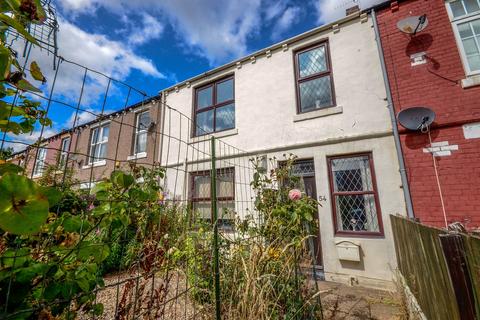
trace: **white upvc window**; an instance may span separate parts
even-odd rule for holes
[[[37,156],[35,160],[33,174],[34,177],[37,177],[42,175],[45,168],[46,161],[47,149],[45,148],[40,148],[38,151]]]
[[[109,124],[105,124],[92,129],[91,138],[89,154],[89,164],[93,164],[104,161],[106,157],[107,153],[107,149],[109,130]]]
[[[147,150],[147,141],[148,129],[150,125],[150,118],[149,111],[142,111],[144,112],[137,113],[136,116],[135,135],[134,139],[133,154],[136,155],[145,154]]]
[[[67,163],[67,158],[70,146],[70,137],[65,137],[67,138],[63,138],[61,142],[61,147],[59,163],[60,167],[65,167]]]
[[[463,64],[466,71],[467,75],[473,75],[480,74],[480,0],[447,0],[446,2],[447,8],[462,59]]]

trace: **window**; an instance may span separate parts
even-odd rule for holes
[[[148,131],[150,124],[150,118],[149,111],[144,111],[136,115],[136,123],[135,130],[134,143],[133,152],[135,156],[141,153],[146,153],[147,147],[147,139]]]
[[[468,75],[480,73],[480,0],[455,0],[447,3],[449,13],[452,24],[465,68]]]
[[[358,155],[339,157],[332,157],[328,158],[330,181],[331,195],[335,230],[337,234],[370,234],[383,235],[383,227],[381,223],[381,216],[374,174],[371,154],[362,154]]]
[[[66,163],[69,150],[70,146],[70,137],[66,137],[68,138],[63,138],[61,142],[61,146],[60,157],[59,161],[60,167],[65,167],[67,163]]]
[[[307,49],[302,49],[295,52],[295,70],[297,97],[297,112],[302,113],[330,107],[335,105],[334,91],[329,52],[328,46],[328,42],[323,42]]]
[[[91,135],[91,139],[89,155],[89,164],[97,163],[105,159],[107,154],[107,147],[109,131],[109,124],[101,126],[92,129]]]
[[[216,185],[217,197],[217,203],[219,223],[219,227],[226,229],[231,229],[234,216],[235,205],[234,184],[234,168],[227,168],[225,169],[217,169]],[[210,186],[211,182],[210,171],[206,171],[191,173],[191,200],[193,210],[197,212],[201,219],[212,220],[211,203],[211,191]]]
[[[234,77],[230,77],[226,79],[222,79],[208,85],[195,89],[195,104],[194,108],[195,118],[194,135],[199,136],[214,132],[222,131],[235,128],[235,112],[234,89]]]
[[[45,168],[46,163],[46,159],[47,149],[45,148],[39,148],[38,151],[37,156],[35,160],[33,174],[35,176],[40,176],[42,175]]]

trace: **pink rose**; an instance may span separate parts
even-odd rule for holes
[[[291,190],[290,190],[288,195],[289,199],[295,201],[300,199],[301,197],[301,191],[297,189],[293,189]]]
[[[90,204],[87,208],[88,211],[91,211],[96,207],[92,204]]]

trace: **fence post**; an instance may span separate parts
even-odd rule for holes
[[[462,235],[458,234],[440,234],[440,240],[449,272],[458,305],[461,320],[476,320],[474,297],[470,275],[466,259],[466,255]]]
[[[215,141],[215,137],[211,136],[211,205],[213,229],[214,232],[213,237],[213,248],[214,252],[213,267],[214,275],[215,297],[215,302],[216,320],[221,320],[221,312],[220,289],[220,282],[219,259],[219,254],[218,221],[218,216],[216,184],[216,166]]]

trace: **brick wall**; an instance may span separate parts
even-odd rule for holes
[[[480,227],[480,139],[466,139],[462,127],[465,123],[480,122],[480,86],[462,89],[461,81],[466,77],[446,8],[444,0],[412,0],[400,2],[398,10],[383,9],[378,14],[378,20],[392,94],[396,111],[415,106],[427,106],[436,112],[436,118],[431,133],[433,146],[431,146],[427,134],[411,132],[400,127],[401,138],[414,207],[415,214],[422,222],[438,226],[444,226],[440,199],[433,165],[432,152],[436,155],[438,171],[446,208],[448,222],[459,221],[466,224],[468,228]],[[396,26],[397,22],[406,16],[427,14],[429,24],[425,30],[412,37],[399,31]],[[410,55],[422,51],[427,53],[427,63],[411,66]]]

